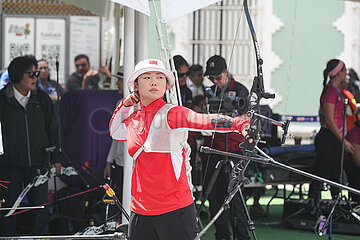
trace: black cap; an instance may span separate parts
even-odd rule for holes
[[[227,67],[226,62],[224,58],[218,55],[213,55],[215,56],[210,57],[206,63],[206,70],[204,74],[204,76],[218,76],[222,73],[223,73],[226,68],[227,70]]]

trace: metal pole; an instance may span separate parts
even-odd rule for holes
[[[127,84],[127,80],[133,72],[134,68],[135,39],[135,12],[132,8],[125,7],[124,12],[124,82],[124,97],[129,96],[129,90]],[[130,199],[131,190],[130,192],[131,181],[131,177],[133,162],[132,158],[129,156],[126,143],[124,146],[124,161],[123,194],[123,206],[126,210],[130,212]],[[123,223],[128,222],[123,214],[122,221]]]
[[[112,72],[115,74],[117,74],[119,69],[120,63],[120,41],[121,37],[120,32],[120,26],[121,16],[120,18],[121,12],[120,6],[121,5],[112,3],[114,5],[114,17],[115,21],[114,22],[115,34],[114,38],[115,44],[115,53],[113,67]],[[113,78],[111,78],[111,89],[117,89],[116,85],[117,79]]]
[[[136,53],[135,57],[137,62],[148,58],[148,16],[142,13],[138,12],[136,12],[137,17],[136,34],[137,32],[136,43]]]

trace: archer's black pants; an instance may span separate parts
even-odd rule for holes
[[[247,221],[245,211],[243,207],[239,193],[237,193],[232,200],[230,204],[230,209],[224,211],[220,216],[215,222],[215,226],[216,232],[215,234],[216,240],[231,240],[231,234],[229,228],[229,222],[235,227],[235,237],[239,240],[245,240],[250,239],[247,229]],[[208,198],[210,205],[210,212],[212,217],[216,214],[224,202],[225,199],[228,194],[228,187],[230,176],[231,167],[229,163],[222,164],[221,170],[211,191]],[[217,162],[225,158],[221,156],[212,154],[210,157],[205,177],[205,181],[203,189],[204,194],[214,173]],[[205,171],[208,157],[209,156],[204,154],[202,158],[203,166],[203,171]],[[235,164],[238,160],[234,159]]]
[[[6,202],[2,207],[12,207],[14,203],[22,191],[22,186],[26,187],[33,179],[37,175],[45,173],[47,169],[44,167],[28,167],[6,168],[0,167],[0,179],[10,181],[10,184],[6,184],[7,189],[2,188],[1,193]],[[32,214],[32,221],[26,224],[32,226],[32,235],[49,235],[47,220],[48,220],[48,211],[45,207],[45,209],[32,210],[26,213],[20,213],[23,214]],[[34,185],[26,195],[29,206],[37,206],[48,202],[48,185],[47,182],[36,187]],[[4,217],[9,211],[0,211],[0,235],[7,236],[14,236],[16,233],[16,216]]]
[[[329,129],[325,128],[321,128],[315,139],[315,148],[317,156],[315,167],[315,175],[331,180],[335,182],[339,182],[341,163],[341,143]],[[310,187],[309,192],[309,197],[319,200],[321,191],[321,182],[313,181]],[[331,194],[334,199],[340,190],[334,187],[331,187]]]
[[[197,232],[196,221],[196,213],[194,204],[192,204],[184,208],[183,208],[163,214],[154,216],[146,216],[138,214],[132,212],[131,214],[129,226],[129,240],[193,240],[196,236]]]

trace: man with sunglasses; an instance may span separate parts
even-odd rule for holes
[[[0,120],[2,127],[2,137],[4,150],[4,154],[0,156],[0,175],[4,180],[11,181],[7,189],[2,190],[6,201],[3,207],[12,207],[22,190],[22,186],[27,186],[37,176],[43,174],[48,170],[49,164],[49,156],[46,149],[52,146],[58,146],[57,129],[53,105],[48,95],[44,92],[36,87],[37,78],[40,73],[37,69],[37,63],[31,57],[16,57],[9,65],[8,69],[10,81],[0,92]],[[48,213],[47,209],[33,210],[32,229],[32,234],[39,235],[48,235],[48,227],[46,223],[48,219]],[[48,202],[47,196],[48,192],[47,182],[36,187],[31,188],[27,195],[28,201],[30,206],[37,206]],[[0,235],[9,236],[15,235],[16,227],[16,216],[4,217],[0,216]],[[58,174],[61,170],[61,164],[59,163],[58,150],[50,153],[50,158],[54,163]]]
[[[218,55],[214,55],[207,60],[206,65],[206,70],[203,76],[207,76],[214,84],[211,88],[214,96],[219,96],[224,98],[234,96],[246,99],[245,106],[241,109],[236,109],[232,112],[221,112],[219,108],[219,113],[221,113],[233,116],[244,116],[248,109],[248,102],[247,98],[249,93],[246,87],[229,76],[225,59]],[[231,219],[235,219],[232,224],[234,225],[234,234],[237,239],[250,239],[247,231],[246,216],[240,198],[239,194],[236,194],[232,200],[231,209],[224,211],[215,223],[215,227],[216,231],[215,236],[217,240],[223,239],[230,240],[229,221]],[[210,205],[210,212],[213,218],[223,203],[228,194],[227,190],[230,176],[231,167],[229,163],[222,164],[221,170],[211,191],[208,198]],[[236,136],[232,133],[225,134],[215,133],[214,139],[212,141],[212,137],[205,137],[205,143],[214,149],[236,153],[242,153],[239,144],[244,141],[244,136]],[[215,167],[218,162],[224,158],[221,155],[213,155],[202,157],[203,169],[206,169],[204,189],[205,191],[214,173]],[[225,145],[225,138],[228,137],[227,145]],[[239,160],[233,159],[234,163]]]
[[[99,88],[98,84],[100,80],[99,76],[98,71],[90,69],[90,65],[89,58],[86,54],[80,54],[75,57],[74,62],[75,62],[76,72],[75,72],[71,75],[66,83],[66,90],[85,89],[97,89]]]

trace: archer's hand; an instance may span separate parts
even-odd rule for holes
[[[124,99],[123,103],[125,107],[130,107],[134,105],[139,102],[140,98],[139,94],[136,91],[132,93]]]
[[[242,131],[242,134],[245,138],[248,133],[248,129],[251,127],[249,126],[251,125],[247,124]]]
[[[59,176],[61,173],[61,167],[62,167],[61,163],[54,163],[55,171],[56,176]]]
[[[349,154],[353,154],[355,150],[354,147],[350,142],[345,139],[344,141],[344,145],[345,151],[351,153]]]

